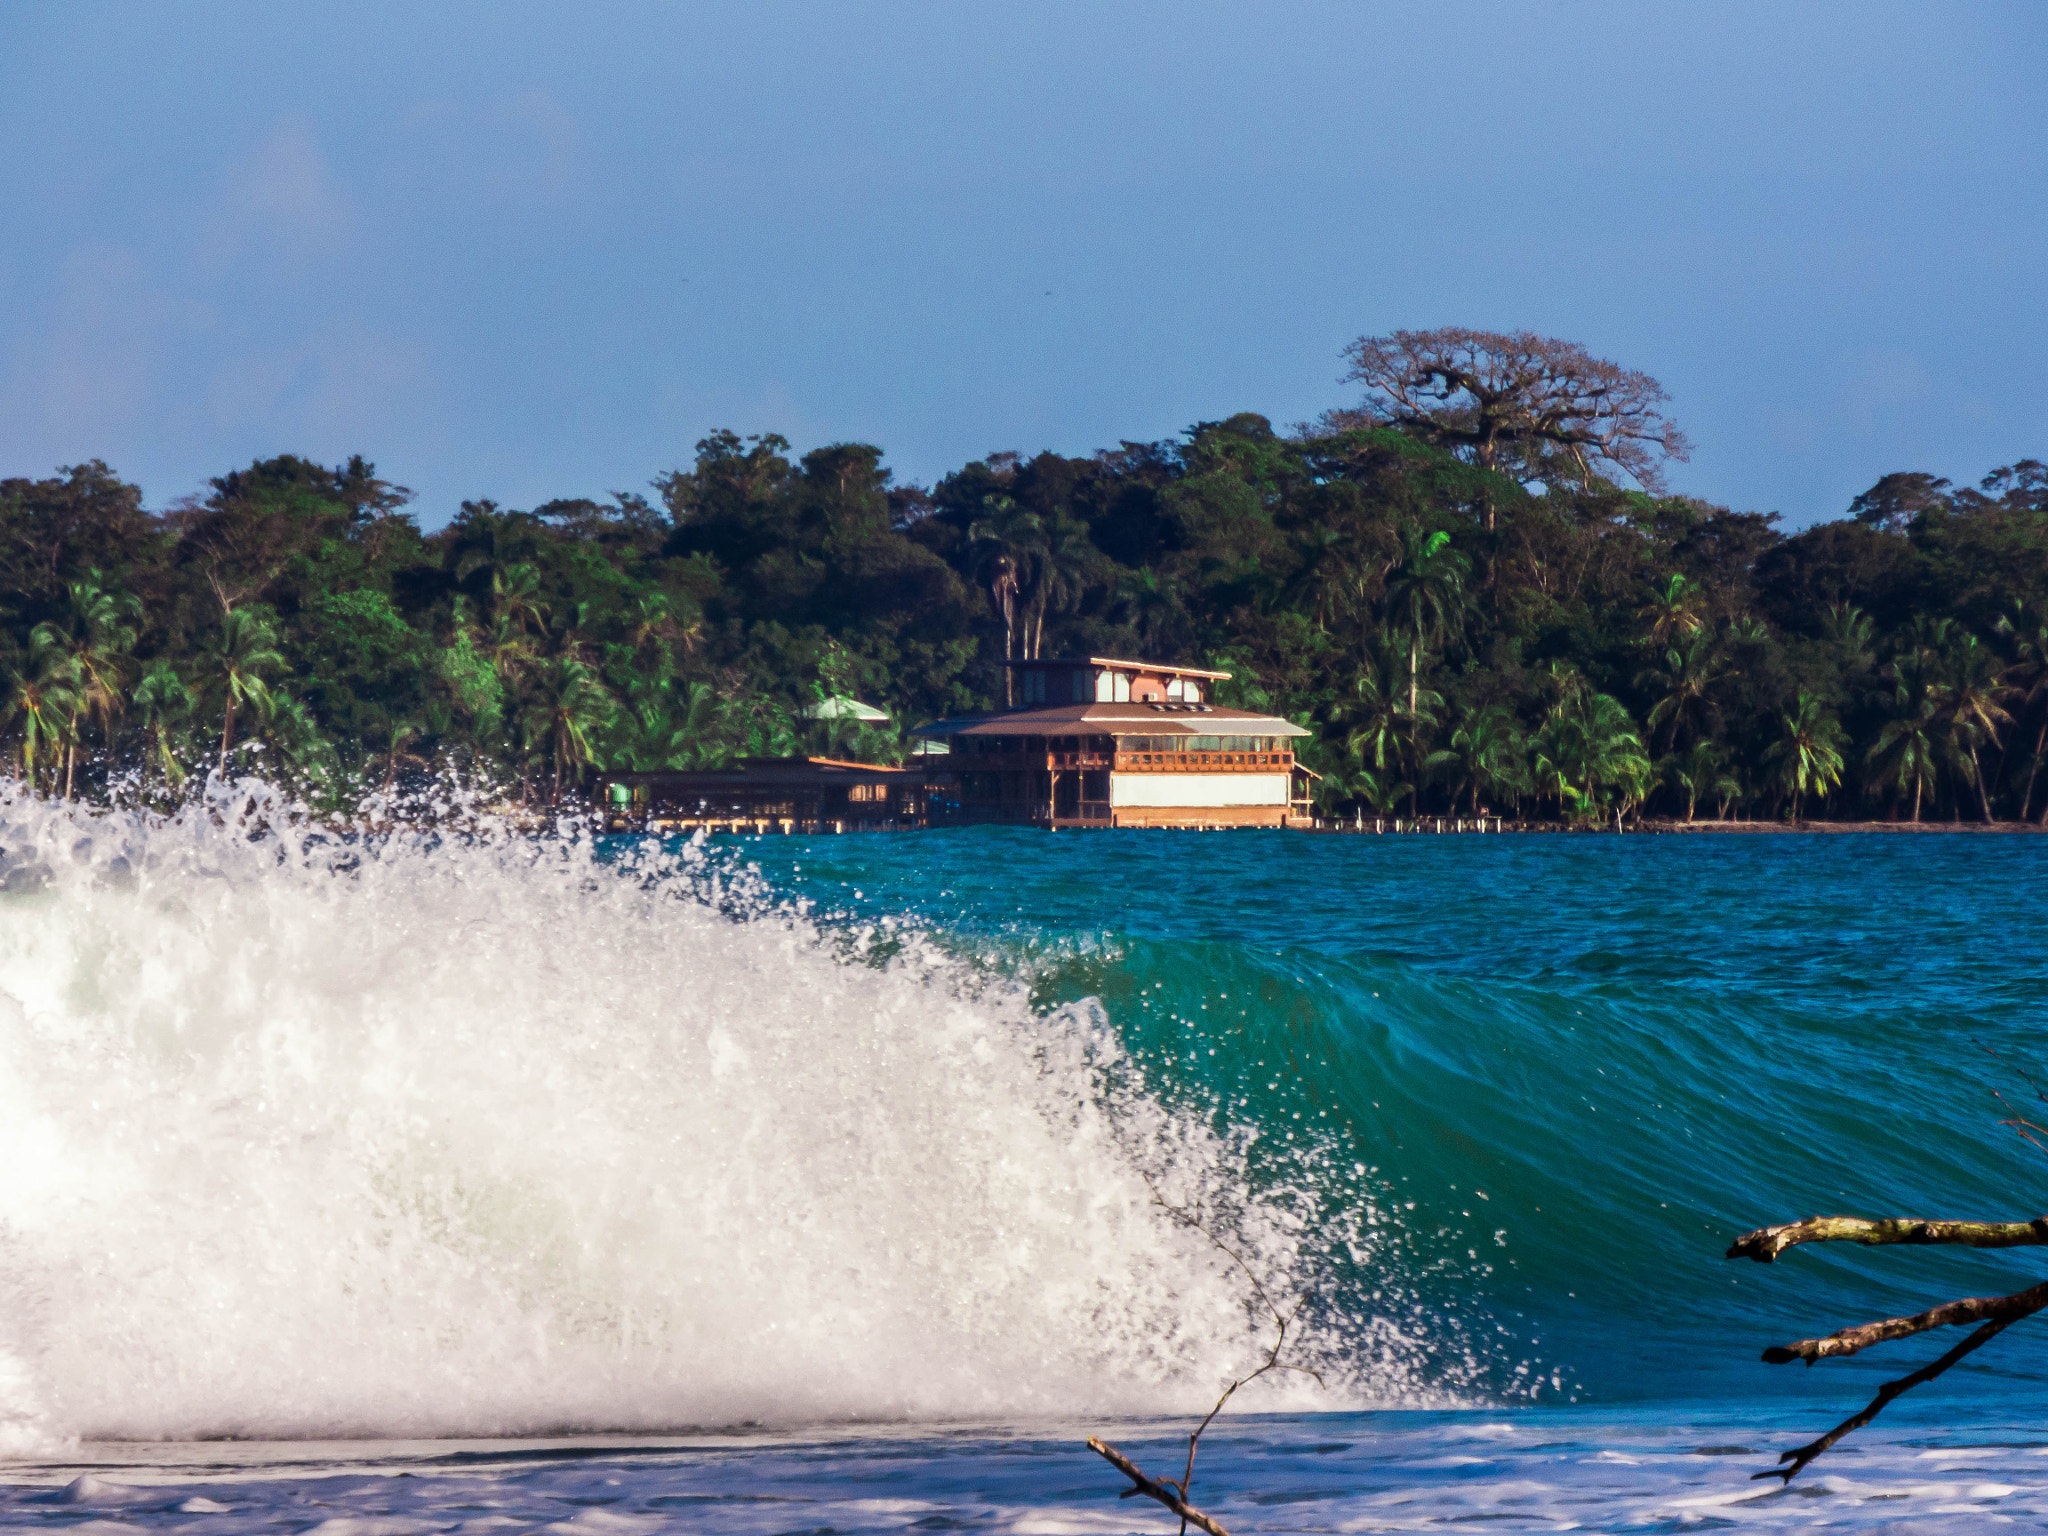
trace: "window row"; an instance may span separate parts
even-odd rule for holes
[[[1226,752],[1272,752],[1284,750],[1278,737],[1238,736],[1175,735],[1171,736],[1130,736],[1117,738],[1117,750],[1122,753]]]

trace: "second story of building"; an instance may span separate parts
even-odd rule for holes
[[[1228,679],[1228,672],[1102,657],[1011,662],[1013,709],[1032,709],[1051,705],[1145,703],[1173,704],[1197,709],[1207,702],[1213,684]]]
[[[942,720],[911,732],[944,756],[924,759],[929,770],[962,772],[1103,769],[1126,773],[1272,773],[1293,768],[1293,740],[1310,733],[1284,718],[1212,704],[1210,688],[1230,675],[1220,671],[1098,657],[1015,663],[1019,703],[992,714]]]

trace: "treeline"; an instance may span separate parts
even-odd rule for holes
[[[52,795],[169,797],[191,775],[224,766],[285,779],[316,800],[337,803],[458,769],[533,803],[571,796],[595,768],[713,767],[743,756],[815,751],[893,761],[906,750],[903,727],[1004,702],[1006,657],[1088,653],[1198,662],[1232,671],[1217,701],[1280,711],[1315,732],[1303,748],[1327,808],[1535,814],[2029,818],[2048,811],[2048,468],[2029,459],[1963,489],[1922,474],[1888,474],[1835,520],[1788,536],[1765,517],[1635,488],[1526,456],[1511,462],[1385,408],[1283,433],[1251,414],[1081,458],[1000,454],[968,464],[928,488],[895,485],[877,447],[834,444],[793,459],[783,438],[715,433],[647,492],[510,510],[479,500],[429,534],[370,463],[271,458],[213,480],[204,496],[160,513],[101,462],[0,484],[0,726],[10,769]],[[887,708],[888,727],[805,714],[839,694]]]

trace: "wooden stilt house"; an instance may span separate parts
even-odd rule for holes
[[[1102,657],[1013,663],[1013,707],[999,713],[938,721],[911,734],[947,749],[943,757],[926,757],[928,819],[934,823],[1002,822],[1060,827],[1282,827],[1308,818],[1311,772],[1294,759],[1292,743],[1309,733],[1286,719],[1212,704],[1210,690],[1229,673]]]

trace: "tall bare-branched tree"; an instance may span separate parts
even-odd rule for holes
[[[1347,348],[1345,381],[1364,384],[1368,395],[1361,419],[1379,419],[1468,456],[1478,466],[1528,480],[1587,482],[1597,477],[1622,476],[1650,490],[1662,489],[1662,464],[1690,457],[1690,443],[1663,411],[1669,395],[1654,378],[1593,355],[1582,345],[1525,331],[1506,333],[1447,327],[1360,337]],[[1485,512],[1488,529],[1495,523],[1491,498]]]

